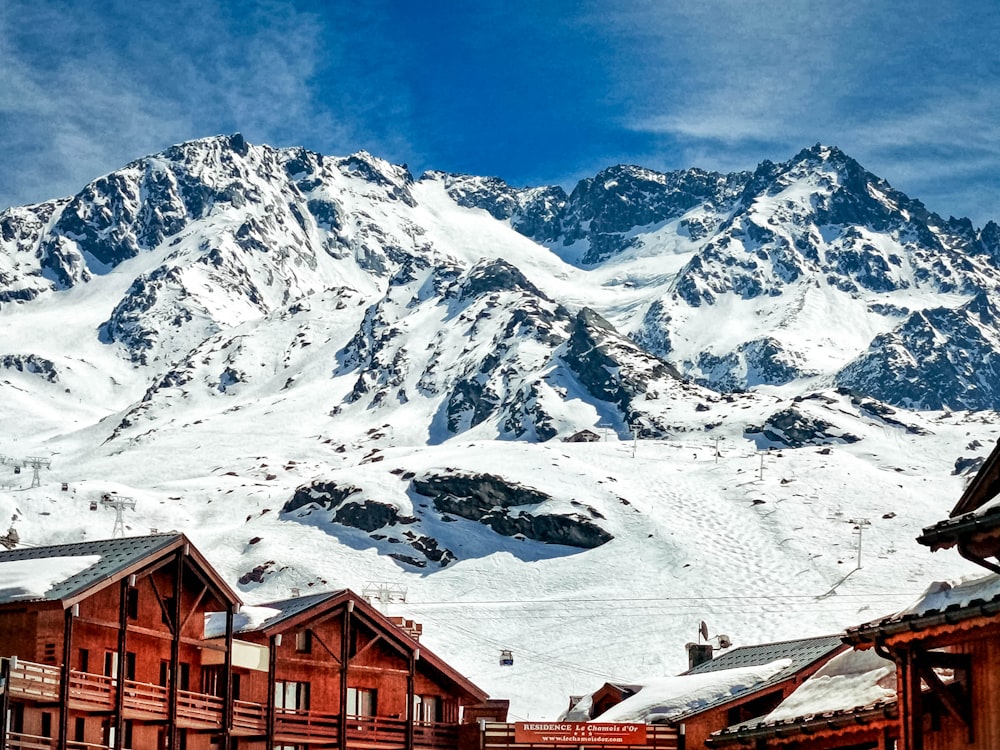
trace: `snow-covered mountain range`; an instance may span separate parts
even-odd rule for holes
[[[967,571],[967,563],[928,554],[911,541],[922,526],[943,517],[994,440],[1000,396],[1000,226],[937,216],[835,148],[817,145],[782,163],[733,174],[612,166],[567,192],[560,187],[513,188],[499,179],[431,172],[419,177],[364,152],[342,158],[249,144],[238,133],[181,144],[99,178],[71,197],[0,212],[0,451],[12,466],[30,455],[52,460],[32,489],[30,466],[0,481],[0,507],[24,544],[109,536],[113,519],[90,502],[110,492],[137,500],[128,527],[185,530],[252,603],[310,587],[407,589],[407,602],[388,604],[425,623],[425,639],[496,697],[512,697],[514,715],[548,718],[607,678],[627,682],[679,671],[702,618],[741,644],[835,630],[907,604],[926,580]],[[592,444],[562,441],[585,428],[601,438]],[[499,649],[514,649],[514,667],[498,666]]]

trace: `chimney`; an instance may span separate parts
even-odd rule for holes
[[[686,646],[689,662],[689,669],[692,669],[701,664],[712,660],[713,656],[713,648],[712,644],[704,643],[706,644],[689,642]]]
[[[390,617],[389,619],[398,627],[413,639],[418,641],[422,633],[422,625],[411,620],[407,620],[402,617]]]

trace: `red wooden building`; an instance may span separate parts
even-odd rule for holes
[[[289,599],[243,610],[238,616],[233,650],[234,690],[234,733],[240,737],[239,747],[266,750],[297,748],[305,744],[373,750],[422,750],[457,747],[461,707],[482,704],[488,696],[419,642],[420,627],[409,621],[388,619],[352,591],[344,590]],[[209,631],[219,634],[224,617],[210,622]]]
[[[831,635],[781,642],[739,647],[700,663],[681,675],[664,680],[661,684],[616,686],[608,684],[578,703],[566,715],[567,719],[586,721],[640,721],[675,731],[684,750],[704,750],[709,735],[720,729],[768,713],[829,659],[846,648],[839,635]]]
[[[183,535],[173,534],[0,551],[0,654],[4,655],[2,700],[8,719],[0,729],[5,748],[200,748],[223,747],[229,735],[230,703],[227,699],[229,650],[227,638],[209,642],[204,637],[204,613],[221,609],[230,625],[239,599]],[[204,666],[203,653],[219,653],[214,666]]]
[[[0,748],[32,750],[104,748],[146,750],[203,750],[222,749],[299,750],[308,746],[351,750],[450,750],[457,747],[461,706],[483,704],[487,695],[419,643],[419,625],[389,620],[350,591],[308,596],[243,610],[236,595],[182,534],[170,534],[0,551],[0,651],[2,670]]]
[[[893,750],[899,735],[895,664],[869,651],[848,650],[833,657],[771,712],[763,716],[713,733],[707,740],[710,748],[764,750],[769,747],[784,750]]]

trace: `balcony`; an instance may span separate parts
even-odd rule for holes
[[[359,750],[402,750],[406,745],[407,721],[388,717],[348,716],[345,722],[345,729],[348,748]],[[335,741],[338,736],[339,718],[336,714],[313,711],[299,711],[278,709],[275,719],[275,739],[281,742],[294,743],[321,740]],[[455,724],[414,722],[414,747],[418,750],[443,750],[457,748],[458,728]]]
[[[278,743],[297,744],[337,742],[341,722],[337,713],[275,709],[275,739]],[[407,720],[386,717],[349,716],[344,724],[348,747],[354,750],[402,750],[406,747]],[[10,699],[41,704],[59,704],[61,675],[58,667],[19,660],[10,670],[8,688]],[[118,687],[114,678],[73,670],[70,674],[69,698],[71,710],[95,714],[113,714],[118,696]],[[123,717],[139,721],[162,723],[168,720],[169,692],[166,687],[126,679],[123,690]],[[223,698],[179,689],[177,700],[177,726],[184,728],[206,730],[222,730]],[[454,750],[457,746],[458,728],[456,724],[415,722],[413,726],[414,750]],[[267,732],[266,707],[259,703],[233,700],[231,732],[234,736],[263,737]],[[56,746],[54,739],[14,733],[8,735],[7,747],[11,750],[49,750]],[[85,750],[95,746],[71,741],[67,746],[75,750]]]
[[[5,750],[56,750],[59,741],[53,738],[35,736],[22,733],[8,733]],[[70,740],[67,744],[68,750],[107,750],[107,746]]]
[[[61,676],[59,667],[18,660],[9,672],[9,694],[12,699],[40,703],[59,703]],[[117,687],[115,678],[72,670],[70,674],[69,705],[71,709],[91,713],[110,713],[114,711],[117,697]],[[166,687],[126,679],[124,683],[123,714],[125,718],[147,721],[166,721],[168,717],[169,693]],[[195,729],[222,729],[223,699],[215,696],[179,689],[177,699],[177,721],[179,727]]]

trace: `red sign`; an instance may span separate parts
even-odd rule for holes
[[[593,745],[644,745],[646,741],[646,725],[633,723],[569,722],[516,722],[515,727],[515,744]]]

